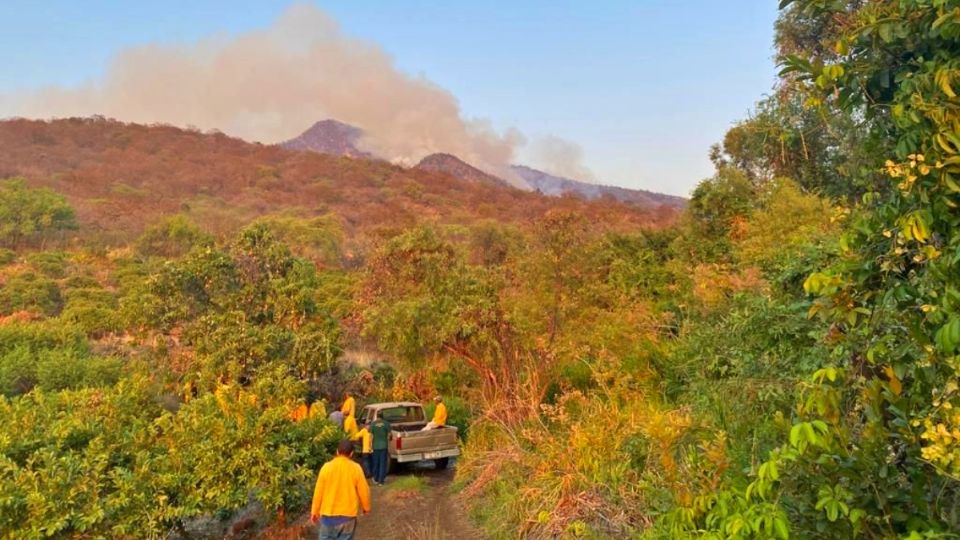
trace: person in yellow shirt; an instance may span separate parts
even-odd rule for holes
[[[355,418],[352,414],[344,413],[344,421],[343,428],[346,433],[351,440],[355,439],[359,429]]]
[[[434,399],[436,406],[433,418],[422,430],[424,431],[444,427],[447,420],[447,410],[441,396],[437,395]]]
[[[370,513],[370,498],[369,487],[360,466],[351,459],[353,454],[353,443],[348,440],[343,440],[339,443],[336,456],[322,466],[315,486],[310,513],[311,522],[320,526],[319,540],[352,540],[356,531],[358,512]]]
[[[372,474],[373,464],[372,457],[373,453],[372,444],[372,434],[366,425],[364,425],[353,438],[354,441],[360,441],[361,445],[361,462],[366,478],[369,478]]]
[[[321,418],[326,418],[327,416],[325,403],[321,400],[314,400],[309,406],[308,417],[311,418],[319,416]]]
[[[295,422],[299,422],[307,418],[308,414],[308,407],[306,403],[301,401],[299,404],[288,413],[288,418]]]
[[[345,393],[345,399],[340,409],[344,416],[355,416],[356,412],[356,403],[354,398],[349,391]]]

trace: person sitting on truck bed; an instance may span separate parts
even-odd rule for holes
[[[336,456],[322,467],[319,473],[312,500],[310,515],[311,522],[320,525],[319,540],[334,539],[352,540],[356,531],[358,511],[370,512],[370,500],[369,487],[360,466],[352,461],[353,445],[349,440],[343,440],[339,443]]]
[[[433,418],[422,430],[423,431],[444,427],[447,420],[447,411],[441,396],[437,395],[434,399],[436,406]]]

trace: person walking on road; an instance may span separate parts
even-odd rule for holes
[[[391,428],[390,423],[382,418],[378,418],[367,426],[371,436],[372,441],[373,463],[373,479],[376,484],[381,486],[384,485],[385,479],[387,473],[388,453],[388,445]]]
[[[357,517],[359,512],[370,513],[370,498],[369,487],[360,466],[352,460],[353,444],[348,440],[343,440],[339,443],[336,456],[323,465],[319,473],[313,496],[310,514],[311,523],[319,524],[319,540],[353,540],[357,527]]]

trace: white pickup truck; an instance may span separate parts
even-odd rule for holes
[[[437,469],[444,469],[448,466],[450,458],[460,455],[460,449],[458,441],[458,431],[456,427],[445,426],[425,431],[420,431],[427,423],[422,405],[414,402],[385,402],[366,405],[359,415],[360,422],[365,425],[381,417],[391,424],[391,432],[388,445],[391,470],[398,464],[402,464],[423,461],[433,461]]]

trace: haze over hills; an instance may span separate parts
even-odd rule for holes
[[[606,197],[610,197],[621,202],[647,207],[656,207],[662,205],[675,208],[683,208],[686,203],[686,198],[642,190],[596,184],[554,175],[523,165],[511,165],[511,171],[517,175],[522,187],[537,191],[551,197],[574,195],[590,200]],[[373,157],[368,153],[359,150],[357,144],[363,133],[362,129],[331,119],[316,123],[301,135],[279,144],[285,148],[297,151],[309,151],[347,157]],[[445,173],[469,182],[510,185],[510,182],[488,173],[449,153],[434,153],[423,158],[414,168]]]
[[[589,200],[606,197],[611,197],[621,202],[632,203],[644,206],[653,206],[664,205],[677,208],[682,208],[686,206],[686,199],[682,197],[642,190],[624,188],[616,186],[603,185],[590,183],[553,175],[533,168],[521,165],[513,165],[511,169],[533,189],[549,196],[560,196],[568,194],[573,194],[581,196]]]
[[[463,162],[440,156],[428,159],[423,167],[403,168],[381,160],[343,157],[319,152],[290,151],[279,146],[250,143],[218,133],[203,133],[164,125],[142,126],[94,117],[46,121],[19,119],[0,121],[0,179],[23,175],[31,184],[47,186],[65,194],[76,209],[82,229],[105,240],[127,241],[163,216],[180,212],[215,233],[227,233],[261,215],[281,213],[300,217],[335,216],[347,236],[373,234],[379,229],[410,226],[426,219],[446,223],[470,223],[485,219],[518,224],[556,208],[574,209],[592,220],[605,221],[622,228],[657,227],[671,223],[677,211],[567,198],[557,199],[506,185],[489,176],[466,182],[429,164]]]
[[[467,182],[494,185],[510,185],[505,181],[495,176],[487,173],[473,166],[450,154],[444,153],[434,153],[423,158],[414,168],[422,170],[444,173]]]

